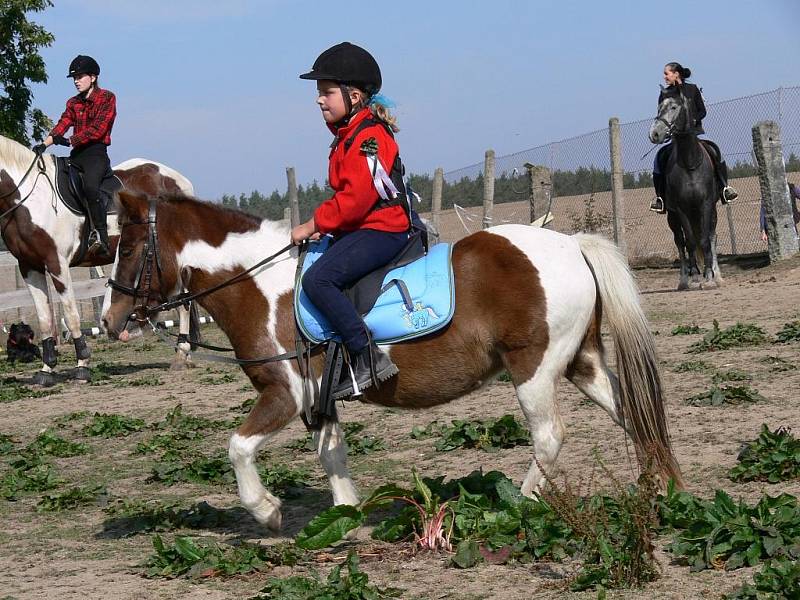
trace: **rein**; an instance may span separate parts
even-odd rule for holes
[[[0,196],[0,201],[8,198],[19,191],[22,185],[32,170],[34,166],[38,164],[38,172],[30,192],[22,199],[0,215],[0,221],[13,213],[29,199],[35,189],[39,177],[44,174],[52,188],[54,186],[46,174],[46,166],[44,162],[44,158],[42,154],[36,154],[36,155],[19,182],[11,191]]]

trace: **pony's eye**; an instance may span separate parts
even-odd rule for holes
[[[134,249],[130,248],[120,248],[120,256],[124,257],[128,257],[132,255]]]

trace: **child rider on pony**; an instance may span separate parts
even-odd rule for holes
[[[313,64],[312,70],[299,78],[317,81],[317,103],[327,126],[335,136],[329,158],[328,179],[335,194],[316,209],[311,219],[292,229],[291,238],[295,244],[327,234],[334,236],[330,247],[305,273],[301,284],[308,297],[339,333],[350,358],[351,377],[345,377],[333,393],[334,400],[360,394],[360,390],[396,375],[399,370],[390,359],[372,340],[363,320],[343,291],[345,287],[392,260],[405,246],[409,238],[410,216],[405,193],[398,195],[396,183],[400,152],[392,134],[399,129],[385,99],[378,94],[382,81],[379,65],[367,50],[344,41],[324,51]]]

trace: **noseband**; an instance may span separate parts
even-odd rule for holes
[[[106,285],[114,290],[133,297],[135,307],[128,320],[135,320],[140,323],[146,322],[149,316],[153,311],[149,307],[152,297],[152,291],[151,286],[154,266],[160,279],[162,272],[158,240],[157,225],[156,198],[150,198],[148,216],[147,221],[130,221],[128,225],[148,225],[148,235],[142,250],[140,262],[135,280],[132,286],[127,286],[109,277]],[[145,301],[136,307],[137,300],[141,295]],[[158,301],[164,303],[163,295],[159,294]],[[144,292],[141,291],[144,286]]]

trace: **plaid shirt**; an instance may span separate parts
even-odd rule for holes
[[[107,146],[111,144],[111,132],[116,116],[116,99],[112,92],[96,87],[88,97],[78,94],[67,101],[66,108],[60,119],[49,135],[54,136],[58,135],[63,136],[69,128],[73,126],[73,134],[69,140],[72,148],[78,148],[91,143],[102,142]]]

